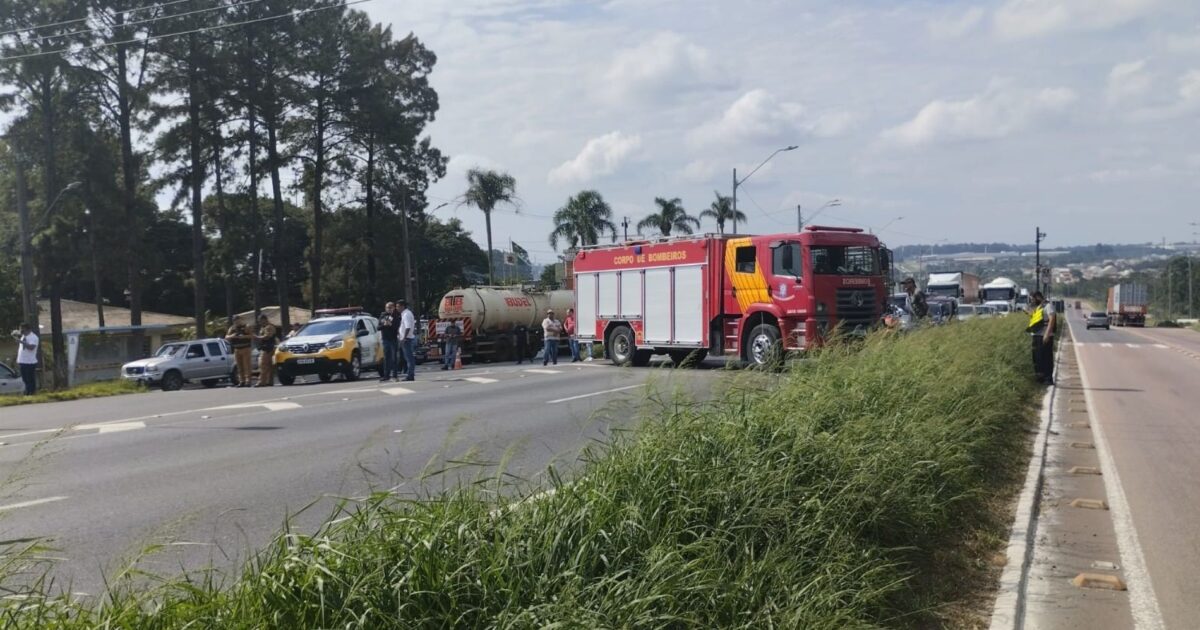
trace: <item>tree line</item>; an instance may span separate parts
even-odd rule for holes
[[[1,272],[11,284],[23,249],[34,262],[38,293],[48,297],[56,368],[65,364],[60,300],[75,297],[129,305],[132,326],[141,325],[143,310],[191,311],[201,336],[213,311],[227,314],[278,303],[286,327],[289,304],[361,303],[372,308],[383,296],[428,297],[464,281],[464,268],[484,266],[486,258],[457,220],[441,221],[429,215],[426,189],[444,174],[447,160],[424,131],[438,110],[438,96],[428,81],[437,57],[413,34],[398,37],[363,13],[331,0],[191,1],[10,0],[0,15],[0,107],[13,116],[0,141],[0,195],[11,212],[0,215]],[[291,192],[304,200],[298,207],[288,202]],[[27,230],[20,230],[19,215],[28,215]],[[163,196],[172,199],[169,208],[158,207]]]

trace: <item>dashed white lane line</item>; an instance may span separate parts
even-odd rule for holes
[[[488,384],[498,382],[498,379],[489,378],[485,377],[466,377],[461,380],[478,384]]]
[[[637,388],[644,386],[641,384],[637,384],[590,393],[558,399],[547,401],[547,404],[554,404],[598,396]]]
[[[1111,511],[1121,559],[1124,566],[1130,595],[1130,607],[1136,630],[1160,630],[1165,627],[1132,516],[1130,507],[1113,457],[1111,453],[1103,425],[1101,407],[1093,400],[1091,384],[1082,358],[1077,351],[1076,360],[1087,408],[1093,412],[1092,426],[1097,454],[1106,479],[1105,489]]]
[[[1100,346],[1104,348],[1112,348],[1114,344],[1110,343],[1101,343]]]
[[[525,369],[524,372],[536,374],[558,374],[562,373],[562,370],[554,369]]]
[[[39,499],[26,501],[2,506],[0,506],[0,512],[1,512],[28,507],[55,502],[67,499],[67,496],[55,496]]]
[[[1168,345],[1164,344],[1154,344],[1154,347],[1160,349],[1168,349],[1169,347]]]
[[[281,401],[277,402],[262,402],[246,403],[210,408],[212,410],[241,409],[260,407],[264,407],[269,411],[280,411],[297,409],[302,408],[300,404],[288,401]]]
[[[74,429],[82,431],[89,430],[98,430],[100,434],[142,429],[146,428],[145,422],[139,421],[131,422],[109,423],[75,425]]]
[[[411,394],[415,393],[414,390],[409,389],[401,387],[392,387],[388,388],[383,388],[378,390],[385,394],[393,396],[397,396]]]

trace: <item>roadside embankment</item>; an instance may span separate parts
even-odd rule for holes
[[[713,401],[650,400],[645,425],[586,455],[572,482],[550,473],[552,489],[515,507],[500,509],[512,494],[509,481],[487,480],[447,492],[376,495],[313,537],[287,532],[225,586],[204,575],[191,581],[169,580],[151,589],[123,587],[119,580],[103,605],[26,594],[5,600],[2,619],[9,628],[229,628],[656,627],[831,628],[965,626],[987,614],[988,558],[1004,547],[1005,501],[1018,483],[1034,415],[1034,387],[1028,373],[1028,346],[1018,317],[958,324],[902,337],[879,335],[862,347],[829,349],[780,375],[743,373]]]
[[[89,383],[62,390],[43,390],[31,396],[13,395],[0,397],[0,407],[41,403],[86,399],[127,394],[145,391],[145,387],[126,381],[118,380]]]

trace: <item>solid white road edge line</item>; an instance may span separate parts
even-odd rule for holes
[[[1058,387],[1056,383],[1048,389],[1042,401],[1039,431],[1036,437],[1024,484],[1020,494],[1006,550],[1007,561],[1002,572],[989,626],[990,630],[1016,630],[1024,627],[1027,582],[1034,554],[1038,520],[1038,505],[1044,483],[1044,474],[1049,431],[1052,422],[1054,397]],[[1056,353],[1055,378],[1057,384],[1060,355]]]
[[[54,496],[40,499],[26,501],[2,506],[0,506],[0,512],[23,508],[64,500],[68,498],[67,496]]]
[[[1105,488],[1130,596],[1130,606],[1135,628],[1142,630],[1161,630],[1165,627],[1131,514],[1130,508],[1105,436],[1099,408],[1092,399],[1090,382],[1080,356],[1076,351],[1076,359],[1086,402],[1090,412],[1096,450],[1105,479]]]
[[[556,404],[581,399],[637,388],[643,386],[643,383],[606,390],[558,399],[547,401],[547,404]]]

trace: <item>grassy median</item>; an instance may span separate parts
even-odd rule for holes
[[[115,589],[103,606],[36,597],[8,600],[3,625],[13,628],[433,628],[634,627],[843,628],[959,626],[978,623],[960,609],[986,585],[986,561],[1003,543],[1002,506],[1022,470],[1034,403],[1023,324],[1013,319],[965,323],[897,338],[881,336],[860,347],[828,350],[781,375],[743,374],[714,402],[699,404],[680,399],[653,402],[644,426],[589,454],[571,483],[551,474],[554,491],[505,509],[496,479],[429,496],[379,495],[315,536],[285,533],[224,588],[204,579],[171,581],[155,589]]]
[[[119,395],[145,391],[145,387],[136,383],[125,381],[105,381],[85,384],[63,390],[43,390],[31,396],[25,396],[17,394],[0,397],[0,407],[95,398]]]

